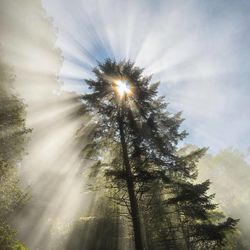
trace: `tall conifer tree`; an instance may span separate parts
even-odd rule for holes
[[[159,97],[157,93],[158,83],[151,83],[151,77],[146,77],[142,75],[143,70],[137,67],[133,63],[124,61],[117,63],[108,58],[103,64],[99,64],[93,71],[97,78],[86,81],[91,91],[82,97],[86,109],[94,118],[95,128],[89,137],[90,142],[84,149],[86,156],[96,161],[95,167],[104,170],[105,174],[116,184],[118,191],[125,192],[121,199],[126,205],[131,216],[136,250],[146,249],[151,244],[151,249],[194,249],[195,242],[206,241],[222,241],[224,237],[223,230],[234,230],[236,222],[232,218],[221,224],[210,222],[209,211],[217,207],[211,203],[212,197],[205,195],[210,182],[195,185],[193,181],[197,175],[196,163],[204,153],[206,149],[199,149],[184,155],[178,153],[178,144],[187,135],[185,131],[180,131],[180,125],[182,121],[181,113],[172,114],[167,111],[167,106],[164,97]],[[155,232],[149,232],[149,227],[153,222]],[[157,216],[160,222],[157,227]],[[156,241],[162,242],[156,245]],[[200,223],[201,219],[205,223]]]

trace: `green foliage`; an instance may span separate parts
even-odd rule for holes
[[[24,146],[27,141],[27,134],[32,130],[25,128],[25,107],[20,99],[6,90],[4,86],[0,82],[0,159],[6,162],[11,164],[16,162],[21,159],[24,150]],[[1,64],[0,67],[0,74],[3,74],[4,68]]]
[[[27,140],[27,133],[31,131],[25,127],[25,107],[21,100],[10,92],[10,84],[13,79],[9,73],[8,75],[9,69],[4,65],[0,64],[0,139],[0,249],[6,250],[11,249],[18,249],[22,250],[27,249],[15,239],[15,233],[8,224],[8,219],[16,208],[25,202],[26,196],[21,189],[16,167],[24,152],[24,147]]]
[[[24,201],[26,197],[20,188],[19,177],[15,168],[8,165],[3,161],[0,161],[0,165],[4,170],[4,174],[3,171],[0,177],[0,218],[7,218],[10,213],[14,211],[14,209],[21,205]]]
[[[4,222],[0,221],[0,249],[3,250],[28,250],[25,246],[15,239],[15,232],[11,229],[9,225]]]

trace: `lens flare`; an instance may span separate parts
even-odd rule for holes
[[[121,97],[125,95],[126,94],[131,94],[130,86],[129,85],[127,80],[117,80],[116,82],[115,80],[116,86],[117,84],[116,89],[118,93]]]

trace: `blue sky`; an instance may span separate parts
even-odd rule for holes
[[[84,92],[86,87],[83,80],[92,76],[91,69],[97,62],[109,57],[119,60],[124,59],[130,59],[139,66],[145,68],[145,74],[153,74],[154,81],[161,81],[159,92],[164,95],[169,103],[169,110],[174,112],[183,111],[184,122],[183,126],[190,134],[184,142],[209,147],[212,153],[230,146],[244,150],[250,146],[250,81],[250,2],[246,0],[231,1],[227,0],[192,1],[182,0],[162,1],[98,0],[43,0],[43,5],[47,12],[54,20],[54,24],[58,31],[58,38],[57,45],[61,48],[64,60],[60,75],[64,83],[64,88],[69,91]]]

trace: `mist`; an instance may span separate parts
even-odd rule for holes
[[[248,249],[250,245],[249,237],[248,237],[250,229],[250,221],[249,217],[250,205],[249,199],[250,193],[249,185],[250,177],[250,168],[249,163],[247,160],[248,152],[244,152],[231,148],[227,148],[214,155],[206,155],[199,163],[199,180],[203,180],[210,179],[212,183],[211,186],[211,193],[215,193],[215,199],[220,205],[220,209],[227,215],[240,219],[239,223],[240,235],[244,244],[244,248]]]
[[[47,17],[39,1],[25,0],[21,4],[16,1],[1,1],[1,62],[8,66],[8,70],[14,78],[13,86],[5,86],[20,97],[26,106],[26,126],[33,130],[28,136],[30,141],[25,149],[26,154],[18,165],[18,170],[23,188],[29,197],[26,205],[17,213],[13,215],[12,221],[18,231],[18,238],[24,242],[30,249],[52,249],[59,236],[63,234],[65,230],[69,233],[69,225],[90,209],[90,204],[92,197],[87,190],[84,190],[85,177],[83,173],[88,164],[84,162],[80,154],[83,144],[77,137],[77,132],[85,123],[84,118],[78,115],[81,105],[77,95],[64,93],[61,89],[62,85],[59,81],[57,76],[63,60],[60,50],[55,47],[56,37],[56,30],[53,26],[51,19]],[[54,234],[54,239],[50,237]]]

